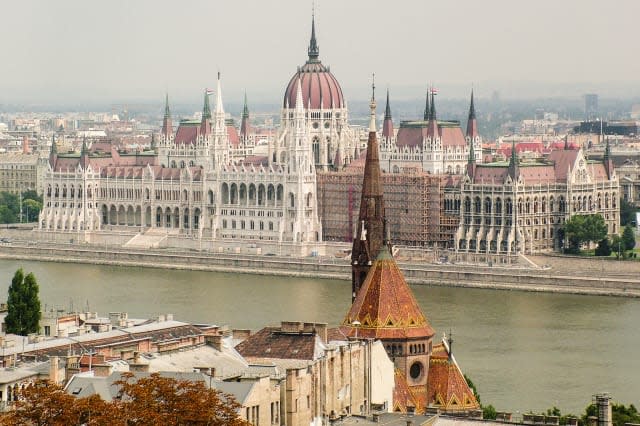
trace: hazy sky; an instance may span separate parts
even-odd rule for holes
[[[2,3],[0,87],[0,102],[72,102],[76,100],[115,101],[119,99],[161,100],[166,89],[177,100],[200,99],[203,88],[214,86],[218,69],[222,72],[224,97],[238,97],[246,89],[251,99],[279,98],[297,66],[304,64],[310,32],[311,0],[246,0],[220,1],[108,0],[100,1],[74,0],[7,0]],[[638,93],[640,66],[637,22],[640,11],[640,0],[599,1],[585,0],[408,0],[388,1],[366,0],[317,0],[315,7],[320,59],[331,68],[348,96],[361,96],[369,85],[371,72],[375,72],[378,85],[399,92],[431,83],[444,87],[476,87],[488,96],[494,88],[524,87],[531,82],[548,86],[550,92],[566,90],[601,92],[612,86],[623,93]]]

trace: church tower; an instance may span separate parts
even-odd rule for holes
[[[355,226],[357,230],[352,249],[352,302],[354,301],[369,271],[374,260],[383,244],[384,234],[384,209],[383,190],[379,160],[379,148],[377,143],[375,86],[372,86],[373,92],[370,104],[370,123],[365,165],[361,199],[358,222]]]
[[[443,173],[443,157],[444,155],[440,131],[437,120],[435,104],[434,89],[432,89],[427,131],[427,135],[423,142],[423,170],[431,170],[434,174]]]
[[[469,155],[468,160],[469,164],[478,162],[481,158],[482,151],[481,138],[479,134],[474,102],[474,94],[472,89],[467,125],[466,134],[465,138],[469,149]]]

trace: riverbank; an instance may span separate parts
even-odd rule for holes
[[[252,274],[349,280],[351,274],[348,259],[321,257],[308,257],[304,258],[190,251],[173,251],[165,249],[143,250],[90,246],[14,242],[0,245],[0,258],[8,259],[79,263],[156,268],[242,273]],[[578,260],[563,259],[563,265],[574,265],[570,268],[566,267],[527,268],[510,266],[486,266],[462,264],[439,264],[404,262],[398,262],[409,283],[442,286],[557,293],[601,295],[627,297],[640,297],[640,273],[614,273],[615,263],[606,265],[607,270],[612,269],[610,273],[602,266],[601,274],[595,273],[588,267],[577,264]],[[537,256],[535,260],[540,264],[545,264],[546,257]]]

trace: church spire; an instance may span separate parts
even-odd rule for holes
[[[432,138],[432,140],[439,137],[439,133],[436,114],[435,101],[435,89],[431,88],[431,100],[430,105],[429,122],[427,132],[427,136]]]
[[[352,303],[355,298],[361,286],[364,281],[373,261],[383,245],[384,238],[384,205],[382,180],[380,167],[375,115],[376,106],[375,95],[375,84],[372,84],[372,97],[370,102],[371,116],[370,122],[361,199],[356,235],[353,245],[351,258],[352,262]]]
[[[211,129],[211,125],[210,121],[212,116],[210,107],[209,96],[209,89],[205,89],[204,98],[204,102],[202,115],[200,129],[200,135],[203,136],[210,134]]]
[[[308,50],[309,62],[317,62],[319,55],[319,48],[316,40],[315,27],[315,13],[312,13],[312,26],[311,37]]]
[[[613,162],[611,158],[611,152],[610,148],[609,139],[607,136],[606,141],[606,143],[604,155],[604,163],[608,178],[611,179],[614,169]]]
[[[387,89],[386,103],[384,120],[383,125],[383,130],[382,135],[384,139],[388,140],[392,138],[394,133],[389,98],[389,90]]]

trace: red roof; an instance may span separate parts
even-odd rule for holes
[[[429,364],[428,382],[427,387],[429,404],[446,412],[455,412],[479,409],[479,405],[472,391],[469,387],[460,369],[453,359],[449,357],[449,353],[446,347],[442,344],[434,345]]]

